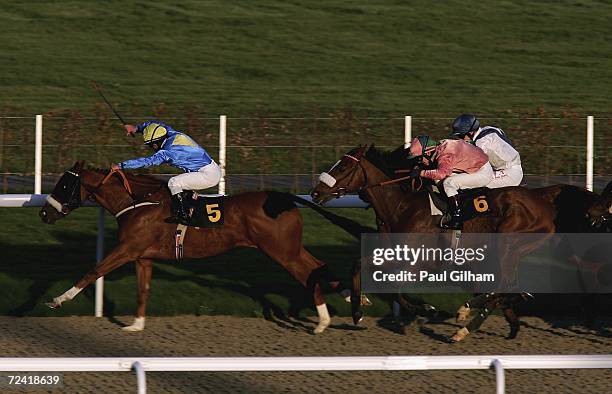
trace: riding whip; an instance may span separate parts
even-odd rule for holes
[[[102,91],[96,82],[92,80],[92,83],[94,87],[99,94],[118,119],[121,121],[124,126],[127,124],[120,114],[117,112],[113,106],[104,95]]]

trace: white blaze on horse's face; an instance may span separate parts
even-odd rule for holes
[[[53,197],[50,194],[46,199],[47,203],[55,209],[60,213],[63,213],[63,209],[62,204]]]
[[[322,172],[319,177],[319,181],[331,188],[335,185],[337,181],[334,177],[329,174],[325,172]]]
[[[319,181],[328,186],[331,188],[332,187],[336,184],[337,180],[332,176],[330,174],[341,161],[342,160],[338,160],[330,169],[328,172],[322,172],[319,177]]]

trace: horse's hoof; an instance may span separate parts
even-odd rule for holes
[[[144,330],[145,324],[145,317],[136,317],[132,325],[120,328],[124,331],[129,332],[139,332]]]
[[[61,303],[54,300],[53,300],[49,302],[44,303],[46,304],[45,305],[52,309],[56,309],[60,308],[62,304]]]
[[[467,328],[464,327],[460,329],[451,337],[451,341],[454,343],[459,342],[465,339],[469,334],[469,332]]]
[[[511,340],[516,338],[520,329],[519,325],[515,327],[511,327],[509,335],[505,338],[508,340]]]
[[[313,331],[314,334],[320,334],[329,326],[331,322],[329,321],[321,321]]]
[[[362,312],[360,311],[353,313],[353,317],[352,315],[354,325],[358,325],[359,323],[363,321],[364,317]]]
[[[144,330],[144,327],[143,327],[136,325],[129,325],[131,326],[122,327],[121,329],[122,331],[131,332],[139,332]]]
[[[470,308],[463,305],[457,310],[456,317],[456,322],[462,322],[466,320],[469,317],[470,313]]]

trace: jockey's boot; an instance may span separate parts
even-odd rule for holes
[[[186,210],[184,201],[184,197],[183,192],[172,195],[172,207],[173,215],[163,220],[167,223],[180,223],[186,225],[189,223],[189,216]]]
[[[444,228],[459,230],[462,228],[462,214],[459,203],[458,196],[457,195],[449,197],[449,220],[441,226]]]

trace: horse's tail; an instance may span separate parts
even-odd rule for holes
[[[354,237],[359,240],[362,233],[370,233],[377,232],[377,230],[371,227],[361,225],[361,224],[351,219],[337,215],[324,209],[318,205],[310,201],[290,193],[285,193],[286,196],[296,203],[306,206],[314,210],[333,224],[341,228]]]

